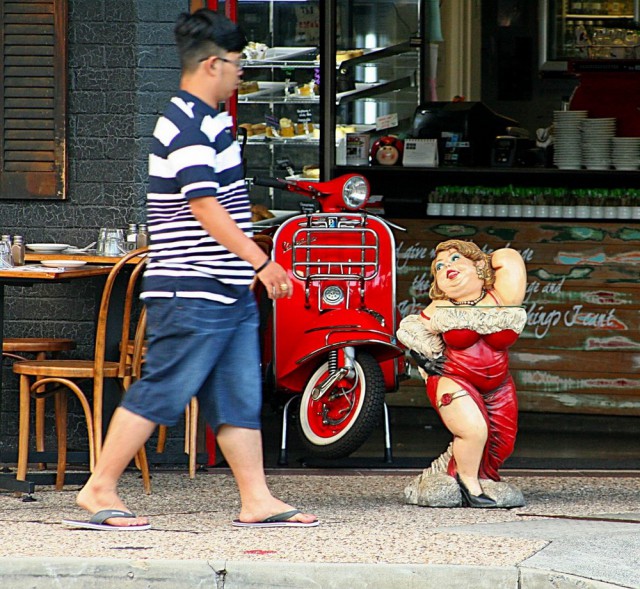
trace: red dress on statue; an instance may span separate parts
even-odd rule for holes
[[[431,321],[432,329],[441,333],[445,346],[444,355],[446,359],[443,376],[430,376],[427,381],[427,395],[437,412],[436,392],[440,378],[446,377],[456,382],[475,401],[487,424],[488,437],[479,471],[479,478],[500,480],[498,470],[513,451],[517,430],[518,409],[515,386],[508,367],[508,348],[516,342],[526,322],[526,311],[519,307],[438,307]],[[448,474],[456,476],[455,460],[451,458],[448,467]]]

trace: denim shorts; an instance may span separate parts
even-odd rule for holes
[[[193,395],[198,398],[200,412],[215,432],[223,424],[259,430],[262,399],[258,329],[259,318],[253,293],[247,290],[247,294],[233,304],[229,305],[206,300],[179,297],[146,299],[148,323],[147,328],[148,345],[141,379],[134,383],[127,392],[122,402],[124,408],[158,424],[176,425]]]

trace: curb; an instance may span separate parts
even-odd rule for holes
[[[453,565],[296,563],[210,560],[204,561],[85,559],[71,558],[0,558],[0,574],[3,589],[43,589],[58,586],[68,589],[83,589],[89,586],[96,589],[134,588],[185,589],[203,588],[212,589],[301,589],[305,588],[326,589],[398,589],[521,589],[609,589],[620,586],[562,573],[522,567],[467,566]]]

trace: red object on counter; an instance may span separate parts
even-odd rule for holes
[[[570,69],[576,72],[580,81],[571,98],[570,105],[570,110],[587,110],[589,118],[615,117],[617,121],[616,135],[623,137],[640,137],[640,113],[638,109],[640,104],[640,62],[622,61],[593,60],[588,62],[575,62],[570,64]]]

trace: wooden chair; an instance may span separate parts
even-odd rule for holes
[[[2,344],[2,356],[13,360],[22,361],[29,360],[24,354],[31,354],[35,356],[35,360],[43,360],[49,357],[56,357],[58,352],[66,351],[70,351],[76,348],[76,343],[73,339],[63,338],[4,338]],[[36,448],[38,452],[43,452],[45,448],[44,440],[45,422],[45,398],[37,398],[35,405]],[[46,463],[40,463],[40,468],[46,468]]]
[[[126,345],[121,347],[119,361],[109,361],[105,359],[107,324],[113,302],[112,297],[116,281],[125,268],[131,268],[131,274],[127,282],[122,309],[121,341],[128,342],[131,338],[132,307],[136,296],[136,284],[144,267],[147,249],[143,248],[126,254],[116,263],[107,277],[103,291],[97,320],[94,356],[91,360],[63,360],[55,359],[18,361],[13,366],[13,371],[20,376],[20,409],[17,480],[26,480],[28,461],[30,421],[30,396],[55,395],[58,454],[56,489],[61,490],[64,484],[67,453],[67,396],[69,390],[77,397],[82,407],[87,425],[89,448],[89,465],[92,472],[101,450],[102,442],[104,380],[108,378],[115,379],[123,392],[132,379],[132,364],[126,360]],[[137,456],[141,468],[145,491],[150,493],[150,480],[144,447]],[[138,356],[143,345],[144,331],[137,329],[134,339],[134,355]],[[91,380],[93,384],[91,404],[79,384],[83,380]],[[42,394],[42,386],[47,386],[47,390]],[[129,263],[135,257],[137,261]]]

